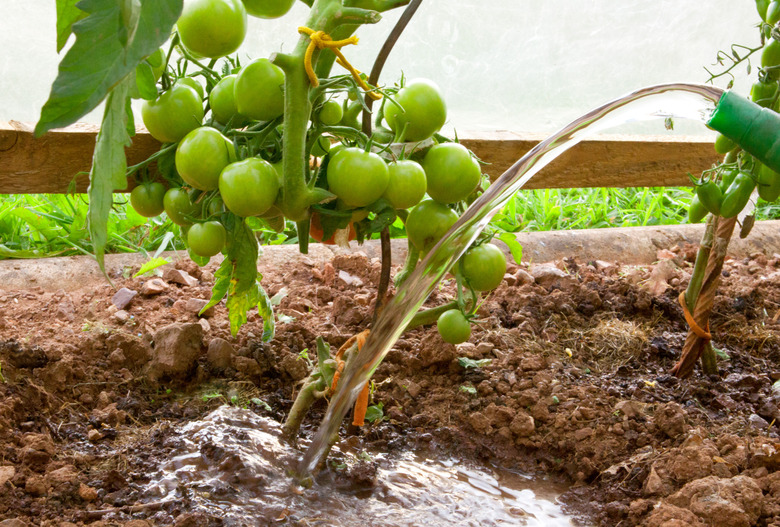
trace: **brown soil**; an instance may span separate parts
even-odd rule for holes
[[[715,344],[730,358],[720,362],[720,375],[681,381],[669,375],[687,332],[676,297],[687,282],[694,253],[690,247],[673,253],[666,250],[660,263],[645,268],[569,260],[554,264],[510,268],[511,276],[482,304],[471,341],[458,347],[443,343],[434,328],[413,330],[398,342],[376,374],[375,401],[383,403],[388,419],[360,430],[343,430],[375,449],[429,448],[441,453],[492,461],[534,473],[550,474],[573,485],[563,501],[589,523],[608,526],[780,526],[780,445],[778,429],[780,395],[771,390],[780,373],[780,257],[728,261],[712,324]],[[123,311],[112,305],[115,290],[106,284],[67,293],[33,290],[0,292],[0,501],[0,526],[145,525],[220,525],[222,521],[188,510],[186,500],[161,506],[143,502],[141,490],[152,468],[171,450],[172,426],[200,417],[229,400],[281,421],[289,409],[298,384],[309,372],[303,350],[314,350],[317,335],[337,347],[369,323],[379,264],[358,253],[336,257],[331,264],[302,263],[278,270],[264,269],[263,283],[270,295],[288,290],[276,312],[287,317],[271,343],[261,343],[262,324],[255,312],[235,339],[230,337],[224,304],[200,320],[196,315],[213,282],[213,266],[201,270],[189,261],[176,264],[198,281],[180,286],[169,271],[159,294],[135,296]],[[115,278],[115,285],[141,292],[147,279]],[[303,435],[310,435],[325,410],[322,402],[305,423]],[[452,283],[434,291],[429,306],[452,298]],[[483,367],[463,368],[458,358],[492,359]],[[271,405],[269,410],[251,401],[255,397]],[[357,470],[354,479],[371,479]]]

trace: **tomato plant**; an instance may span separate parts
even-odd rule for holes
[[[234,94],[237,111],[242,115],[256,120],[267,121],[272,120],[282,115],[284,111],[284,83],[285,79],[284,72],[277,66],[266,59],[259,59],[245,66],[238,74],[234,84]]]
[[[327,181],[330,190],[348,205],[354,207],[361,207],[371,204],[381,197],[388,185],[389,179],[389,173],[385,161],[377,154],[357,148],[346,148],[336,153],[330,160],[327,171]]]
[[[153,183],[143,184],[136,187],[131,191],[130,198],[131,204],[136,211],[141,215],[145,217],[152,217],[157,216],[164,211],[164,196],[166,192],[165,186],[158,182],[151,182]]]
[[[177,83],[155,101],[143,101],[141,111],[144,125],[154,138],[163,143],[172,143],[177,142],[190,132],[201,125],[204,115],[202,100],[195,89],[185,84]]]
[[[215,190],[218,186],[220,173],[235,157],[233,145],[227,138],[214,128],[204,126],[196,129],[187,134],[177,146],[175,157],[176,169],[183,180],[192,187],[202,190]]]
[[[756,185],[750,174],[746,172],[739,172],[734,180],[725,192],[721,206],[721,216],[728,218],[735,216],[741,212],[747,204],[752,193]]]
[[[191,203],[190,198],[186,191],[180,188],[172,188],[167,190],[164,196],[164,209],[170,220],[174,223],[181,226],[188,226],[193,222],[188,218],[195,215],[196,211],[195,206]]]
[[[245,123],[246,119],[238,113],[235,97],[235,86],[236,74],[231,74],[224,77],[214,86],[209,95],[209,103],[213,118],[220,123],[226,124],[231,123],[237,127]]]
[[[700,202],[705,208],[709,212],[715,215],[719,215],[721,210],[721,206],[723,199],[723,193],[717,183],[713,181],[709,181],[696,187],[696,193]]]
[[[187,241],[192,252],[201,257],[211,257],[221,252],[225,245],[226,241],[226,231],[223,225],[217,221],[209,221],[202,223],[197,223],[191,226],[187,232]]]
[[[319,111],[318,116],[321,123],[328,126],[332,126],[338,124],[343,117],[343,110],[341,105],[336,100],[328,100],[323,103]]]
[[[430,148],[422,162],[427,180],[427,191],[430,197],[443,204],[453,203],[464,199],[475,190],[481,177],[481,168],[470,152],[463,145],[456,143],[443,143]]]
[[[277,172],[270,163],[262,159],[253,157],[230,164],[223,169],[219,177],[219,190],[225,205],[230,211],[239,216],[243,217],[260,215],[266,212],[273,206],[279,192],[279,184]]]
[[[336,245],[335,234],[331,235],[328,239],[323,240],[324,236],[324,232],[321,223],[321,216],[319,212],[314,211],[311,216],[311,222],[309,234],[316,241],[329,245]],[[353,222],[349,222],[348,229],[349,229],[348,236],[348,242],[353,240],[357,237]]]
[[[189,50],[198,55],[211,58],[218,58],[235,52],[239,47],[245,38],[247,26],[247,12],[241,0],[186,0],[180,17],[177,24],[178,31],[182,44]]]
[[[428,252],[456,222],[458,217],[454,211],[445,205],[432,200],[425,200],[416,205],[410,212],[406,221],[407,236],[413,245],[424,254]]]
[[[471,329],[469,321],[459,309],[451,309],[441,314],[437,321],[437,328],[438,332],[444,341],[453,344],[459,344],[467,341],[471,335]]]
[[[468,250],[460,259],[460,268],[464,278],[471,287],[478,291],[491,291],[500,285],[506,272],[506,259],[502,251],[494,245],[490,244],[482,244]]]
[[[446,120],[447,114],[446,103],[437,85],[427,79],[415,79],[402,88],[396,95],[393,100],[387,102],[385,108],[385,119],[392,130],[397,134],[405,132],[402,140],[411,141],[421,141],[428,138],[441,129]]]

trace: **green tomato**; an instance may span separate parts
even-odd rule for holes
[[[244,217],[254,216],[263,214],[273,206],[279,192],[279,180],[276,171],[272,165],[263,159],[253,157],[227,165],[219,176],[219,190],[225,205],[230,211],[239,216]]]
[[[192,87],[198,94],[202,101],[204,94],[205,96],[203,85],[194,78],[192,77],[183,77],[176,80],[176,83],[186,85]]]
[[[410,142],[421,141],[430,137],[444,125],[447,115],[447,108],[443,97],[437,85],[426,79],[415,79],[402,88],[396,95],[393,101],[388,99],[385,105],[384,114],[385,119],[392,130],[398,134],[407,125],[404,139]]]
[[[324,136],[320,136],[317,140],[313,145],[311,151],[311,155],[317,157],[323,157],[328,154],[331,147],[331,143],[329,139]]]
[[[179,36],[183,45],[188,49],[198,55],[211,58],[219,58],[235,52],[240,46],[245,38],[247,27],[247,14],[243,3],[239,0],[185,0],[182,13],[177,23]]]
[[[259,18],[268,19],[278,18],[286,14],[291,8],[295,0],[243,0],[245,6],[248,14]]]
[[[187,233],[187,242],[192,252],[201,257],[210,257],[220,253],[225,245],[227,236],[226,230],[220,222],[216,221],[209,221],[207,222],[194,224],[189,229]]]
[[[389,172],[386,164],[382,158],[376,154],[352,147],[341,150],[330,159],[327,170],[327,179],[330,191],[340,198],[350,207],[364,207],[374,202],[382,196],[389,183]]]
[[[690,204],[688,214],[689,222],[693,224],[700,223],[708,213],[707,209],[701,203],[698,197],[698,195],[694,195],[692,200]]]
[[[721,134],[718,134],[715,140],[714,144],[714,148],[716,153],[724,155],[732,150],[737,147],[736,143],[727,137]]]
[[[769,25],[774,26],[780,19],[780,1],[776,0],[773,0],[768,6],[765,20]]]
[[[463,276],[472,288],[478,291],[491,291],[500,285],[506,272],[506,259],[502,251],[494,245],[490,244],[483,244],[470,249],[460,258],[460,268]]]
[[[202,101],[195,89],[186,85],[177,83],[157,99],[153,101],[143,101],[141,110],[143,122],[148,131],[154,138],[163,143],[170,143],[177,142],[191,131],[200,126],[204,115]]]
[[[720,215],[720,211],[723,199],[723,193],[717,183],[710,181],[696,187],[696,193],[700,202],[708,211],[714,215]]]
[[[759,80],[752,85],[750,95],[752,101],[763,107],[769,107],[773,100],[778,87],[777,82],[763,82]]]
[[[165,193],[164,200],[164,209],[170,220],[174,223],[181,226],[189,226],[192,222],[186,216],[194,216],[196,212],[196,208],[191,202],[188,193],[180,188],[171,188]]]
[[[238,73],[234,86],[234,92],[236,107],[240,114],[255,120],[270,121],[284,114],[284,88],[285,76],[283,71],[267,59],[259,59],[246,66]]]
[[[397,209],[406,209],[415,205],[420,202],[426,193],[427,185],[425,172],[420,164],[414,161],[408,160],[402,160],[388,164],[389,177],[389,181],[383,196]]]
[[[341,120],[343,116],[343,110],[341,104],[334,100],[328,100],[323,103],[319,111],[318,116],[321,123],[327,126],[332,126],[338,124]]]
[[[762,20],[766,21],[767,17],[768,8],[771,0],[756,0],[756,7],[759,14]]]
[[[220,132],[213,128],[205,126],[192,131],[184,137],[177,147],[175,157],[175,163],[178,173],[187,184],[199,190],[212,190],[218,188],[220,172],[231,162],[231,152],[233,145]]]
[[[245,124],[248,120],[238,112],[235,97],[235,83],[237,76],[236,74],[224,76],[214,87],[209,94],[209,100],[212,116],[217,122],[224,124],[230,123],[235,127],[239,127]]]
[[[471,335],[471,328],[468,320],[459,309],[454,309],[443,312],[439,317],[437,321],[437,330],[444,341],[453,344],[459,344],[468,341]]]
[[[417,249],[424,255],[438,242],[455,223],[459,217],[454,211],[445,205],[432,200],[425,200],[418,204],[410,211],[406,223],[406,229],[408,238]]]
[[[758,195],[764,200],[768,202],[773,202],[780,197],[780,174],[775,172],[765,165],[761,164],[756,172],[757,172],[758,185]]]
[[[479,164],[462,144],[455,143],[443,143],[430,148],[422,163],[427,179],[427,191],[431,198],[445,204],[452,203],[463,200],[476,189],[481,177],[481,169]]]
[[[774,39],[770,39],[763,49],[761,57],[761,65],[767,72],[768,77],[772,80],[776,80],[780,79],[780,52],[780,42]]]
[[[725,218],[730,218],[739,214],[747,204],[755,187],[755,182],[747,172],[740,172],[725,192],[721,207],[721,216]]]
[[[157,181],[152,183],[144,184],[137,186],[131,191],[130,200],[132,206],[139,215],[146,217],[152,217],[160,215],[164,210],[164,196],[166,192],[165,186]]]

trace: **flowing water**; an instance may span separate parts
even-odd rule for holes
[[[225,526],[285,525],[359,527],[378,525],[385,527],[404,527],[412,525],[447,526],[530,526],[561,527],[573,525],[554,500],[566,489],[552,483],[494,467],[476,467],[454,459],[430,459],[410,454],[395,456],[370,452],[370,462],[362,465],[369,475],[339,480],[337,472],[325,471],[318,476],[314,488],[305,491],[296,486],[288,474],[289,466],[300,458],[300,452],[282,441],[280,424],[241,408],[222,406],[203,419],[183,425],[176,435],[181,439],[170,458],[146,489],[148,499],[184,503],[188,511],[199,511],[220,518]],[[366,458],[366,454],[353,451],[347,443],[335,447],[352,455],[340,455],[344,460]]]
[[[303,474],[313,473],[328,450],[329,439],[335,436],[345,415],[364,385],[438,282],[487,225],[494,214],[538,172],[559,156],[585,138],[625,123],[657,119],[682,118],[707,122],[724,92],[717,87],[689,84],[667,84],[644,88],[596,109],[576,120],[535,147],[509,169],[463,214],[459,220],[420,264],[379,316],[360,354],[347,367],[341,377],[338,390],[331,401],[327,412],[303,460],[300,470]]]

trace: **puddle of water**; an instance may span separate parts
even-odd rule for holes
[[[310,490],[295,486],[286,471],[300,460],[300,452],[287,446],[281,439],[281,426],[276,422],[259,416],[248,410],[225,406],[214,411],[201,421],[192,422],[180,428],[181,445],[146,490],[149,499],[190,500],[189,510],[200,510],[221,518],[226,526],[284,525],[357,527],[375,526],[406,527],[411,525],[442,526],[572,526],[571,517],[564,514],[556,500],[565,489],[550,482],[532,479],[520,473],[500,468],[471,465],[454,460],[435,460],[408,453],[401,456],[372,455],[371,459],[378,464],[374,486],[346,484],[329,471],[324,472]]]

